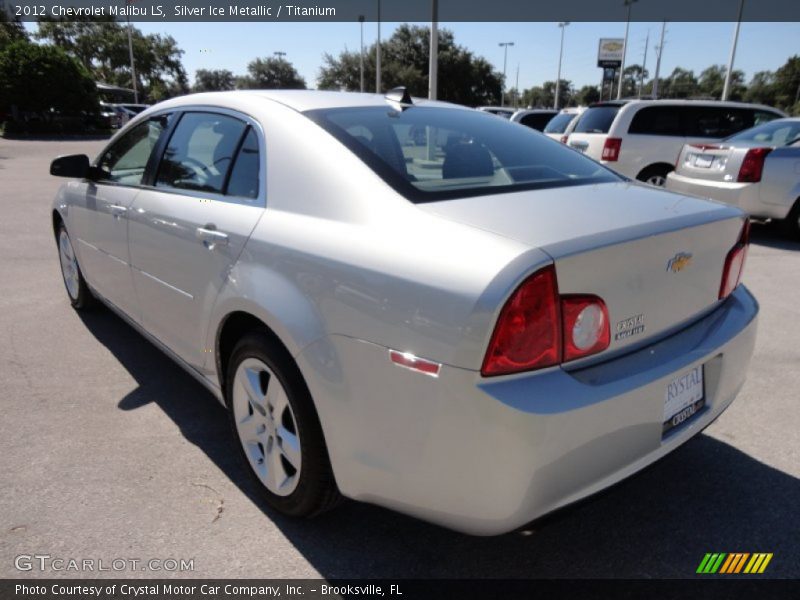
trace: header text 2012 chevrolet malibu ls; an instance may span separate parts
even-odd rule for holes
[[[384,96],[339,93],[254,91],[201,94],[168,100],[141,113],[116,135],[93,163],[84,155],[56,158],[50,173],[74,178],[57,193],[52,214],[64,280],[72,304],[80,310],[99,297],[209,388],[227,407],[240,452],[271,506],[289,515],[308,516],[332,506],[342,495],[388,507],[474,535],[503,533],[625,478],[673,450],[706,427],[727,408],[743,384],[756,333],[757,302],[739,281],[748,247],[748,223],[739,209],[636,184],[537,132],[481,112],[441,103],[413,100],[401,88]]]

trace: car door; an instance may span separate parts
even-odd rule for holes
[[[129,219],[129,243],[134,283],[142,309],[142,325],[155,337],[193,367],[201,368],[210,349],[203,348],[206,330],[206,318],[232,267],[261,215],[265,206],[264,143],[258,125],[247,117],[233,113],[199,110],[184,112],[169,135],[158,167],[151,176],[151,185],[136,197]]]
[[[128,248],[128,214],[132,203],[141,188],[147,164],[157,143],[169,120],[169,115],[161,115],[142,122],[126,133],[103,152],[95,163],[95,178],[79,183],[73,192],[74,206],[76,210],[75,226],[81,264],[89,282],[99,293],[135,320],[139,321],[138,306],[133,287]]]

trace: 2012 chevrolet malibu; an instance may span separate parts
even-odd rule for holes
[[[740,281],[748,246],[748,221],[739,209],[634,183],[556,141],[492,115],[444,103],[414,100],[401,88],[385,96],[303,91],[260,91],[199,94],[165,101],[132,118],[92,163],[86,155],[61,156],[51,164],[51,174],[70,177],[54,200],[52,218],[66,290],[74,308],[83,309],[99,298],[203,383],[227,407],[238,450],[271,506],[289,515],[310,516],[331,507],[343,496],[378,504],[465,532],[488,535],[505,532],[617,482],[672,451],[705,428],[728,407],[743,384],[756,337],[757,303]]]

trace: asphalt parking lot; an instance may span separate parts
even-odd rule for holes
[[[62,284],[51,226],[50,203],[61,181],[48,175],[49,161],[58,154],[84,152],[94,156],[104,142],[0,141],[0,392],[3,412],[0,431],[0,577],[91,576],[99,573],[17,571],[15,556],[45,554],[65,559],[193,559],[194,571],[176,572],[125,570],[116,576],[344,578],[457,577],[515,578],[528,577],[691,577],[706,552],[774,552],[765,577],[800,578],[800,241],[788,241],[772,226],[756,225],[744,279],[761,304],[759,337],[746,385],[732,407],[704,433],[641,474],[595,498],[530,529],[490,539],[465,536],[372,506],[351,502],[313,521],[292,521],[264,508],[232,449],[224,410],[209,393],[109,310],[79,314],[71,309]]]

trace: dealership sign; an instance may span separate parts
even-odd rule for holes
[[[607,68],[617,68],[621,66],[623,56],[624,42],[624,38],[601,38],[599,42],[598,61],[597,66]]]

